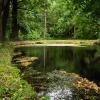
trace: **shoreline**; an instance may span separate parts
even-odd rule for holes
[[[14,46],[71,46],[80,47],[89,46],[93,46],[97,44],[98,42],[99,44],[99,40],[41,40],[37,41],[22,41],[8,42],[8,43],[12,44]]]

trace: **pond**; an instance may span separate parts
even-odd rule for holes
[[[80,98],[79,96],[77,97],[81,99],[77,99],[72,83],[73,83],[75,79],[74,77],[75,75],[79,75],[81,77],[86,78],[90,81],[94,81],[99,87],[100,83],[100,47],[97,46],[93,47],[92,46],[86,47],[79,47],[57,46],[37,46],[33,47],[20,47],[15,49],[16,56],[13,57],[13,62],[17,64],[21,67],[20,68],[23,74],[24,74],[23,78],[28,81],[28,83],[32,85],[35,89],[37,92],[39,96],[45,96],[49,97],[50,100],[78,100],[83,99],[82,95]],[[29,59],[31,59],[32,62],[28,64],[26,65],[28,66],[23,66],[22,62],[16,63],[16,59],[21,58],[26,57],[32,57]],[[34,56],[34,60],[32,60],[31,58],[33,58]],[[28,62],[30,62],[29,60]],[[25,62],[25,59],[24,60]],[[70,73],[72,74],[69,74]]]

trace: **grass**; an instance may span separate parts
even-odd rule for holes
[[[39,44],[43,45],[41,44],[48,45],[54,45],[55,43],[55,47],[57,45],[62,46],[60,45],[71,46],[86,46],[93,45],[99,41],[97,40],[37,40],[33,41],[22,41],[10,42],[12,45],[17,46],[28,46],[41,45]]]
[[[20,71],[17,67],[13,66],[12,66],[11,62],[13,50],[14,49],[9,46],[3,46],[1,47],[0,45],[0,100],[36,100],[34,99],[36,95],[36,94],[33,89],[26,81],[22,80],[21,76]]]

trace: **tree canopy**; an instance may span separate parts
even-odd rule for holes
[[[31,40],[45,38],[49,39],[50,38],[62,38],[66,39],[70,38],[81,39],[98,39],[100,36],[100,10],[99,12],[100,6],[100,0],[1,0],[0,3],[0,40]]]

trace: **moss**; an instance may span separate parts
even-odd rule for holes
[[[11,49],[11,46],[3,46],[1,47],[0,48],[0,100],[4,99],[11,100],[27,100],[31,99],[30,100],[36,96],[36,94],[31,86],[25,81],[21,79],[20,71],[16,66],[12,66],[11,61],[13,50],[13,46]]]
[[[40,100],[50,100],[49,97],[41,97]]]

